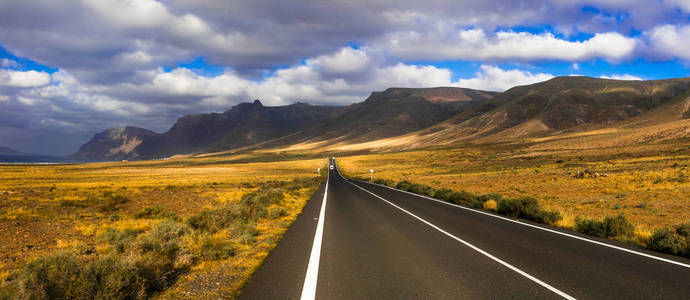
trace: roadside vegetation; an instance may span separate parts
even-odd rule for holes
[[[368,169],[375,169],[373,182],[471,208],[487,210],[513,218],[520,218],[573,230],[593,236],[615,239],[665,253],[690,257],[690,187],[688,166],[690,159],[687,153],[662,154],[653,156],[646,152],[622,154],[614,152],[621,150],[564,152],[558,155],[536,153],[530,154],[514,149],[495,150],[470,148],[417,151],[344,157],[339,159],[340,168],[352,178],[370,182]]]
[[[324,168],[324,160],[242,164],[211,164],[201,167],[165,167],[147,162],[123,164],[119,163],[60,166],[0,166],[4,179],[0,185],[0,232],[6,245],[0,246],[0,299],[121,299],[220,297],[233,297],[278,241],[325,178],[325,172],[317,176],[316,167]],[[51,173],[63,173],[61,177],[45,178]]]

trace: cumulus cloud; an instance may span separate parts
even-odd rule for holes
[[[48,85],[50,82],[50,74],[43,72],[33,71],[35,70],[25,71],[0,70],[0,86],[22,88],[36,87]]]
[[[382,47],[389,49],[392,55],[405,59],[412,60],[430,59],[441,60],[453,59],[486,61],[499,60],[518,60],[522,61],[547,60],[581,61],[601,58],[611,61],[619,61],[628,57],[633,53],[636,47],[636,40],[613,32],[596,34],[591,38],[582,42],[559,39],[551,33],[534,34],[526,32],[500,31],[493,34],[487,34],[483,29],[470,29],[458,31],[422,33],[414,32],[395,33],[386,37]]]
[[[494,66],[486,65],[482,65],[474,78],[462,79],[458,80],[455,85],[469,88],[493,91],[503,91],[511,87],[531,84],[548,80],[554,77],[554,75],[542,73],[532,74],[532,73],[515,69],[511,70],[504,70]]]
[[[656,27],[650,31],[645,33],[649,40],[649,47],[653,55],[656,55],[662,58],[678,58],[686,61],[690,61],[690,25],[682,26],[666,25]]]

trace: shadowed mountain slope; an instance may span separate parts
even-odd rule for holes
[[[135,127],[128,127],[120,129],[109,129],[95,135],[93,139],[85,144],[72,156],[80,158],[103,160],[142,159],[165,157],[178,154],[215,151],[246,146],[290,134],[309,127],[346,112],[351,107],[322,106],[300,103],[284,106],[266,107],[257,100],[252,103],[240,104],[223,113],[188,115],[181,117],[168,132],[161,134]]]
[[[401,135],[423,129],[448,119],[478,106],[494,97],[497,93],[469,89],[448,87],[437,88],[390,88],[382,92],[373,92],[364,102],[354,105],[351,110],[341,115],[326,121],[316,126],[286,137],[260,144],[254,148],[261,148],[282,146],[300,143],[326,142],[330,144],[337,143],[354,143],[371,141]]]

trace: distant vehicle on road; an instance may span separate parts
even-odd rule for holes
[[[334,168],[333,164],[332,166],[331,164],[330,169],[333,170]]]

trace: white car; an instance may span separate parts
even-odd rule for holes
[[[331,164],[330,169],[333,170],[334,168],[333,164],[332,166]]]

